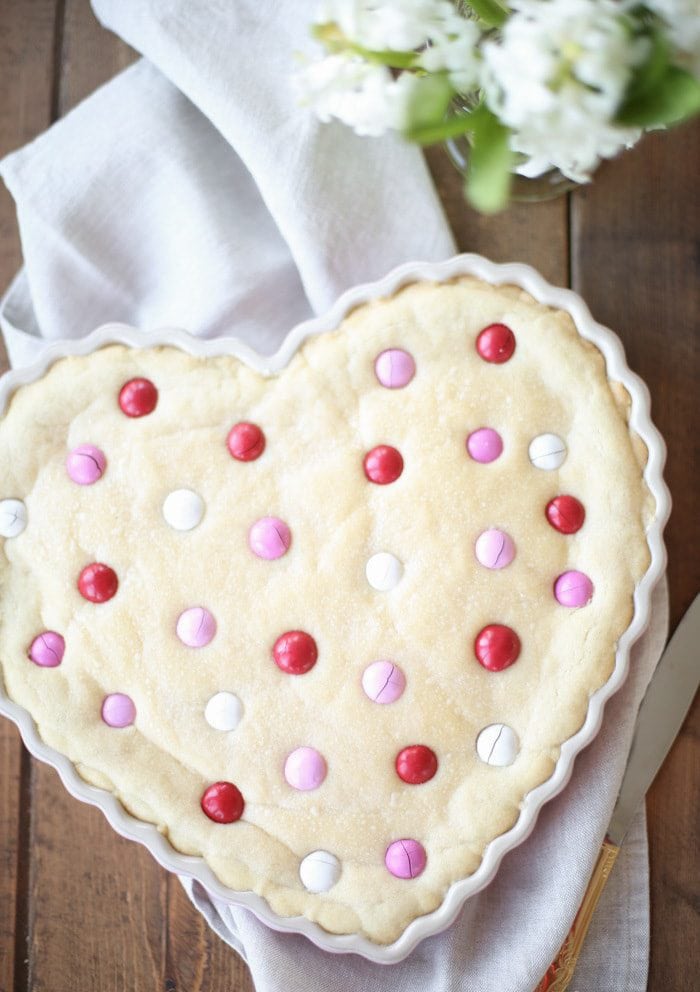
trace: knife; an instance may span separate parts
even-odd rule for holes
[[[698,595],[682,619],[659,662],[640,706],[627,765],[607,833],[582,902],[572,926],[556,958],[534,992],[563,992],[568,987],[595,908],[614,864],[634,814],[656,776],[682,725],[700,682],[700,595]]]

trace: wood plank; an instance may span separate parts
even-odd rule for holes
[[[165,969],[165,992],[255,992],[247,966],[239,956],[214,933],[191,904],[177,878],[168,875],[168,948]]]
[[[56,0],[35,0],[29,4],[21,0],[5,0],[0,9],[0,157],[20,146],[49,124],[52,99],[54,39],[56,12]],[[4,720],[0,724],[0,991],[5,992],[26,986],[29,846],[28,842],[30,765],[28,756],[13,725]],[[4,291],[20,264],[21,256],[12,198],[0,183],[0,292]],[[0,344],[0,373],[7,366],[4,350]]]
[[[625,345],[630,365],[646,380],[651,392],[653,418],[667,441],[669,456],[665,474],[675,503],[667,533],[672,628],[700,587],[698,492],[700,453],[697,431],[699,354],[697,324],[700,307],[697,237],[700,221],[700,191],[696,182],[700,154],[700,121],[680,129],[648,136],[635,150],[601,169],[593,186],[574,195],[572,265],[575,288],[583,294],[597,318],[617,331]],[[700,709],[699,699],[648,799],[651,874],[652,936],[649,990],[679,992],[695,986],[700,965],[700,943],[698,939],[697,824],[696,798],[700,759],[699,737]]]
[[[62,40],[56,104],[57,116],[63,116],[94,90],[137,59],[137,53],[113,34],[104,30],[93,14],[89,0],[65,0],[65,12],[62,27]]]
[[[75,801],[64,789],[54,771],[37,763],[34,771],[32,793],[30,943],[29,988],[51,992],[92,992],[99,987],[116,992],[162,988],[162,972],[166,940],[167,890],[163,872],[144,849],[117,836],[99,812]],[[59,28],[60,54],[53,109],[61,115],[134,57],[124,45],[99,27],[86,0],[67,0]]]
[[[95,992],[96,988],[117,992],[162,988],[162,963],[165,947],[166,889],[163,873],[145,849],[116,835],[99,811],[75,800],[64,788],[53,770],[39,762],[34,769],[32,809],[29,988],[38,992]]]
[[[497,262],[525,262],[537,268],[544,277],[556,285],[568,286],[569,270],[568,221],[567,201],[565,197],[542,203],[530,204],[514,204],[506,211],[495,216],[485,217],[472,210],[464,200],[462,178],[442,147],[427,150],[427,160],[440,197],[460,251],[477,252]]]

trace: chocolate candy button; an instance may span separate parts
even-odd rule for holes
[[[109,726],[115,728],[123,728],[132,725],[136,716],[136,709],[132,699],[128,695],[121,693],[116,693],[106,696],[103,702],[101,710],[101,715],[104,722]]]
[[[547,520],[553,528],[563,534],[567,535],[575,533],[582,527],[585,520],[585,509],[579,500],[569,495],[561,495],[554,498],[547,504],[545,512]]]
[[[499,672],[513,664],[519,656],[521,649],[521,643],[516,633],[509,626],[498,624],[491,624],[484,627],[476,637],[474,648],[476,658],[483,667],[493,672]]]
[[[402,473],[404,465],[402,456],[396,448],[386,445],[380,445],[369,451],[364,458],[363,466],[367,480],[379,485],[387,485],[397,480]]]
[[[513,355],[516,344],[515,337],[511,329],[502,323],[494,323],[483,329],[477,337],[476,348],[481,358],[490,363],[501,364],[507,362]]]
[[[227,437],[227,447],[232,457],[239,461],[246,462],[255,460],[260,457],[265,448],[266,441],[265,436],[261,428],[255,424],[247,422],[240,422],[232,427]]]
[[[243,797],[239,789],[232,782],[220,781],[211,785],[206,789],[201,798],[201,807],[204,813],[213,821],[220,824],[229,824],[240,819],[245,805]]]
[[[106,466],[106,457],[100,449],[91,444],[84,444],[73,449],[66,458],[66,471],[72,481],[80,485],[92,485],[103,476]]]
[[[132,418],[138,418],[149,414],[155,409],[158,399],[158,392],[154,384],[146,378],[135,378],[124,384],[119,392],[119,405],[123,413]]]
[[[579,571],[573,570],[564,573],[557,578],[554,584],[554,596],[561,605],[574,608],[586,605],[592,599],[594,588],[591,579],[585,574]]]
[[[425,850],[421,844],[415,839],[404,838],[391,843],[385,853],[385,864],[389,872],[398,879],[412,879],[421,874],[427,864],[427,858]]]
[[[265,517],[256,521],[249,530],[248,541],[251,551],[258,557],[265,560],[274,560],[284,556],[291,544],[291,532],[287,524],[278,517]]]
[[[375,363],[375,374],[380,383],[387,388],[396,389],[405,387],[414,377],[416,368],[414,360],[410,353],[402,349],[392,348],[381,352],[377,357]]]
[[[428,747],[424,745],[412,745],[402,749],[398,754],[395,760],[395,766],[398,776],[406,783],[415,785],[425,783],[434,777],[438,768],[438,761],[434,752]]]
[[[478,561],[485,567],[491,569],[501,569],[508,566],[515,557],[515,546],[509,535],[497,529],[490,529],[483,532],[478,538],[475,545],[475,554]]]
[[[315,640],[305,631],[293,630],[284,633],[276,641],[273,648],[273,658],[278,667],[284,672],[291,675],[301,675],[309,671],[316,663],[318,656],[318,650]]]
[[[209,644],[215,636],[217,628],[216,620],[209,610],[200,606],[189,608],[182,612],[178,618],[176,626],[176,632],[179,639],[186,645],[193,648],[200,648]]]
[[[78,588],[81,595],[88,601],[99,604],[108,601],[116,594],[118,587],[118,579],[114,569],[103,563],[92,563],[84,568],[81,572],[78,581]]]
[[[65,641],[62,635],[54,631],[47,630],[35,637],[30,646],[28,656],[34,663],[41,667],[57,667],[62,661],[65,650]]]
[[[325,759],[315,748],[304,746],[295,749],[287,756],[284,767],[284,778],[290,786],[300,791],[309,791],[314,790],[320,786],[326,777],[327,769]]]

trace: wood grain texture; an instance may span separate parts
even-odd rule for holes
[[[537,268],[545,278],[557,285],[568,285],[569,270],[568,217],[566,197],[543,203],[514,205],[499,215],[488,217],[478,214],[464,202],[462,179],[443,148],[437,147],[427,150],[427,160],[448,220],[452,228],[459,250],[482,254],[496,262],[525,262]]]
[[[209,928],[200,914],[194,909],[176,877],[168,875],[169,902],[168,915],[168,946],[165,967],[165,992],[255,992],[247,966],[238,955]]]
[[[3,0],[0,7],[0,157],[29,140],[46,127],[50,120],[52,99],[56,5],[55,0],[35,0],[29,3],[18,0]],[[0,728],[0,992],[8,992],[27,983],[27,944],[30,805],[29,801],[30,763],[16,730],[8,721],[2,721]],[[0,183],[0,287],[5,288],[19,266],[21,256],[12,198]],[[4,349],[0,344],[0,372],[6,367]]]
[[[36,762],[33,774],[29,929],[30,935],[29,989],[33,992],[95,992],[96,988],[117,992],[160,989],[166,941],[166,877],[145,849],[116,835],[98,810],[75,801],[62,786],[55,772],[47,766]]]
[[[430,150],[428,161],[460,250],[477,251],[499,261],[517,260],[531,263],[555,284],[572,285],[586,297],[595,316],[622,335],[630,363],[649,383],[657,422],[669,443],[668,479],[675,502],[669,537],[672,618],[675,623],[698,588],[698,389],[699,247],[700,192],[695,178],[700,160],[700,124],[647,139],[638,149],[600,171],[593,187],[548,204],[517,206],[494,218],[482,218],[464,205],[460,178],[441,149]],[[14,729],[4,721],[0,728],[0,992],[162,992],[253,992],[246,966],[210,930],[189,903],[177,880],[163,871],[143,849],[116,836],[98,811],[77,803],[64,790],[54,772],[24,756]],[[0,0],[0,155],[30,139],[136,57],[130,49],[98,25],[86,0]],[[649,992],[685,992],[694,986],[700,963],[697,876],[697,784],[700,777],[700,703],[696,706],[649,796],[648,806],[652,869],[652,948]],[[6,285],[20,262],[12,199],[0,187],[0,290]]]
[[[137,53],[113,34],[103,29],[93,14],[88,0],[65,0],[65,8],[61,28],[60,58],[56,71],[57,81],[56,110],[59,117],[64,115],[93,91],[137,59]]]
[[[698,382],[700,343],[700,190],[697,179],[700,162],[700,120],[681,128],[648,136],[635,150],[600,171],[593,186],[575,195],[572,214],[572,267],[574,286],[586,299],[595,317],[615,330],[624,342],[630,366],[644,378],[652,396],[652,414],[669,447],[665,476],[673,497],[673,511],[666,533],[669,561],[671,624],[672,630],[700,588],[700,516],[697,496],[700,479],[699,391]],[[700,888],[698,884],[698,784],[700,772],[700,697],[648,797],[651,880],[652,932],[649,990],[680,992],[696,987],[700,955]]]

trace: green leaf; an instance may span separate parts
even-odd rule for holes
[[[618,123],[644,127],[675,124],[689,118],[700,112],[700,80],[686,71],[674,66],[667,66],[666,70],[654,87],[626,100],[618,112],[616,119]]]
[[[434,144],[464,134],[472,129],[470,115],[455,115],[435,124],[409,128],[403,132],[405,137],[412,142],[423,145]]]
[[[403,130],[406,137],[412,140],[420,140],[413,135],[425,134],[431,129],[441,127],[444,123],[449,106],[455,91],[445,73],[434,73],[416,77],[408,101],[406,111],[406,125]]]
[[[511,186],[514,155],[509,145],[510,132],[483,103],[470,116],[472,127],[471,149],[465,190],[468,201],[478,210],[487,214],[499,212],[507,205]]]
[[[509,12],[507,8],[496,0],[468,0],[468,5],[476,14],[479,19],[488,27],[499,27],[504,23],[508,16]]]
[[[384,65],[391,68],[402,69],[409,68],[415,65],[418,55],[414,52],[405,52],[388,50],[380,51],[374,51],[363,48],[358,45],[352,44],[349,49],[356,54],[360,55],[365,58],[368,62]]]
[[[646,61],[634,69],[631,83],[628,87],[626,95],[626,102],[641,97],[658,86],[669,67],[669,45],[665,33],[653,28],[648,35],[651,42],[651,47],[649,55]]]

